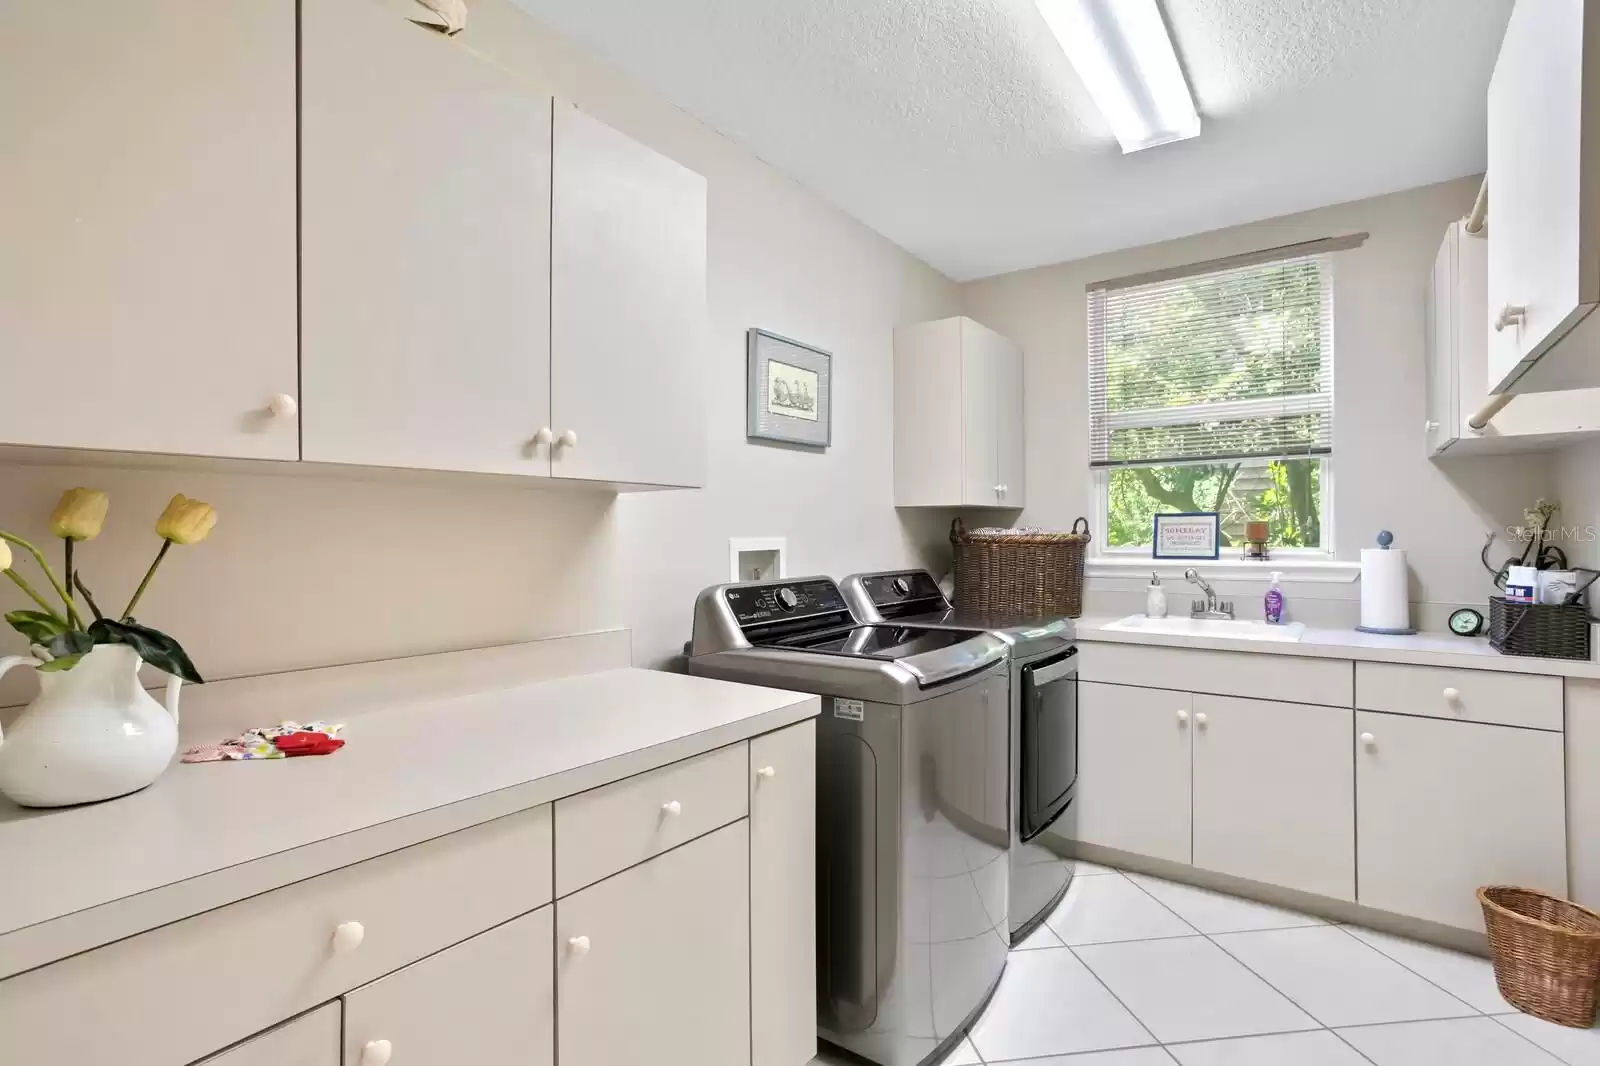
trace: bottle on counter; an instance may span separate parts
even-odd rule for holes
[[[1146,616],[1152,618],[1165,618],[1167,614],[1167,608],[1166,595],[1160,581],[1159,574],[1153,571],[1151,582],[1147,590],[1147,599]]]
[[[1265,596],[1264,605],[1265,621],[1270,624],[1280,624],[1283,620],[1285,599],[1280,587],[1282,572],[1270,572],[1270,585]]]

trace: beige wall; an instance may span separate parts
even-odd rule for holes
[[[469,38],[501,62],[708,177],[710,341],[706,355],[707,423],[682,428],[706,436],[709,454],[706,490],[614,498],[582,490],[461,477],[398,478],[390,475],[200,466],[135,469],[103,463],[0,462],[0,525],[37,536],[59,489],[84,483],[113,493],[111,526],[83,555],[98,595],[125,597],[156,544],[148,528],[170,494],[179,491],[214,502],[223,513],[213,540],[173,557],[139,615],[182,639],[207,676],[222,677],[506,642],[613,625],[632,626],[636,663],[661,664],[688,638],[693,595],[726,575],[729,536],[787,535],[792,573],[901,565],[921,521],[903,527],[892,506],[891,329],[898,323],[955,313],[955,284],[678,110],[542,29],[502,0],[479,0]],[[826,453],[753,445],[744,440],[744,330],[764,327],[834,351],[834,444]],[[21,677],[0,686],[0,707],[27,693]],[[0,653],[19,650],[22,642],[8,628],[0,633]],[[20,597],[0,591],[0,607],[23,607]]]
[[[1519,519],[1523,507],[1548,490],[1547,460],[1534,457],[1497,457],[1434,463],[1424,449],[1424,295],[1431,264],[1447,224],[1471,205],[1478,179],[1465,179],[963,285],[963,311],[1020,342],[1027,354],[1028,507],[1020,521],[1065,529],[1079,514],[1088,514],[1085,286],[1099,280],[1333,235],[1370,232],[1363,247],[1335,255],[1335,402],[1334,545],[1339,559],[1355,559],[1379,529],[1388,528],[1408,551],[1413,574],[1413,600],[1424,604],[1423,617],[1432,626],[1449,604],[1482,603],[1491,590],[1477,558],[1486,531]],[[1288,589],[1292,606],[1309,598],[1350,599],[1357,586],[1307,585]],[[1090,588],[1133,588],[1132,584],[1101,580]]]
[[[1561,504],[1561,511],[1557,518],[1562,535],[1554,542],[1566,552],[1570,565],[1600,568],[1600,542],[1595,539],[1600,533],[1600,443],[1591,443],[1558,453],[1553,459],[1555,472],[1553,495]],[[1590,599],[1596,610],[1600,610],[1600,593]]]

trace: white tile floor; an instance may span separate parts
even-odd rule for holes
[[[1600,1029],[1570,1030],[1516,1013],[1499,997],[1488,961],[1366,929],[1328,924],[1319,919],[1192,887],[1086,864],[1058,909],[1012,956],[992,1002],[967,1039],[945,1061],[945,1066],[1009,1063],[1033,1066],[1600,1066]]]

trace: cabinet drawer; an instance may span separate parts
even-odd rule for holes
[[[1128,644],[1086,642],[1080,646],[1080,680],[1139,686],[1151,686],[1193,692],[1333,706],[1352,706],[1353,687],[1351,661],[1257,652],[1238,652]]]
[[[555,806],[556,842],[555,877],[558,898],[745,816],[748,811],[748,744],[743,742],[558,801]]]
[[[340,1043],[341,1021],[340,1004],[335,1001],[206,1060],[196,1066],[340,1066]]]
[[[130,1047],[139,1066],[181,1066],[551,900],[551,813],[546,805],[404,849],[222,907],[8,979],[0,985],[0,1033],[5,1033],[6,1057],[35,1066],[68,1066],[129,1061]],[[333,932],[343,923],[359,923],[364,931],[357,945],[335,952]],[[173,1019],[174,1005],[181,1005],[181,1024],[155,1024],[152,1019]],[[93,1005],[91,1025],[82,1021],[85,1004]]]
[[[1359,709],[1559,731],[1563,728],[1562,680],[1556,677],[1371,662],[1356,663],[1356,705]]]

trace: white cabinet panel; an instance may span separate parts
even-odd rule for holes
[[[960,386],[963,410],[961,429],[963,444],[963,503],[970,505],[1000,506],[1002,495],[998,462],[1000,370],[1000,355],[989,331],[970,320],[962,319],[960,335],[962,350]]]
[[[1361,711],[1356,714],[1357,901],[1364,905],[1472,930],[1483,929],[1475,889],[1486,884],[1513,884],[1566,895],[1567,885],[1562,735],[1552,732]]]
[[[750,741],[750,799],[751,1017],[753,1066],[803,1066],[815,1056],[817,1028],[816,891],[816,817],[815,722],[807,721]]]
[[[341,1003],[335,1001],[250,1039],[224,1052],[204,1060],[195,1066],[340,1066]]]
[[[454,40],[410,22],[396,8],[369,0],[321,0],[301,6],[301,287],[304,459],[315,461],[500,473],[549,474],[550,446],[532,443],[540,428],[549,425],[549,268],[551,99]]]
[[[703,483],[705,456],[703,407],[706,300],[707,185],[704,178],[564,102],[556,102],[554,122],[553,200],[551,207],[551,423],[557,438],[552,467],[556,477],[693,487]]]
[[[649,1063],[653,1066],[747,1066],[750,1061],[750,973],[749,820],[743,820],[557,901],[556,959],[558,996],[558,1058],[562,1066],[615,1066],[622,1063]]]
[[[345,996],[344,1063],[362,1066],[374,1059],[363,1052],[371,1044],[375,1053],[387,1047],[394,1062],[415,1066],[457,1066],[468,1063],[549,1066],[554,1062],[554,980],[549,960],[553,934],[553,907],[545,906],[353,991]]]
[[[1600,909],[1600,680],[1571,678],[1567,681],[1566,750],[1568,831],[1572,899],[1592,909]]]
[[[996,408],[998,463],[998,478],[1001,485],[1001,504],[1012,509],[1025,507],[1026,487],[1024,427],[1024,356],[1019,348],[1003,338],[998,338]]]
[[[1499,724],[1560,731],[1563,724],[1563,683],[1560,677],[1375,662],[1356,663],[1356,706],[1365,709],[1488,724]]]
[[[1079,774],[1077,786],[1076,840],[1181,863],[1191,863],[1191,762],[1192,698],[1189,693],[1118,685],[1079,682]]]
[[[1351,748],[1353,712],[1349,709],[1204,695],[1194,696],[1193,861],[1197,867],[1349,901],[1355,898],[1355,842],[1353,772]]]
[[[0,186],[0,351],[6,354],[7,383],[0,391],[0,441],[21,444],[272,459],[299,457],[296,421],[268,414],[274,396],[298,394],[295,311],[295,5],[277,0],[151,0],[135,4],[53,0],[0,5],[0,144],[5,144]]]

